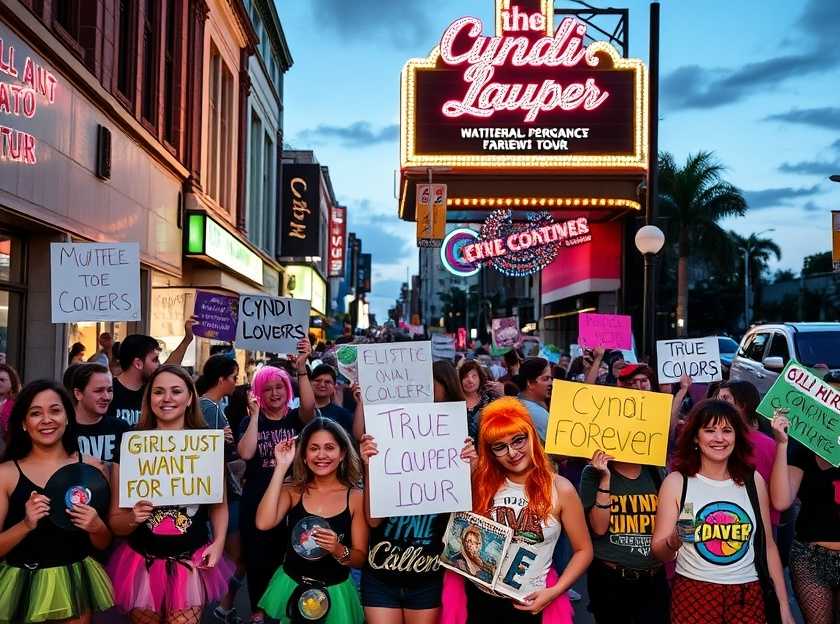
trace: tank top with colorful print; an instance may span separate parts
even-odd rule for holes
[[[510,527],[514,530],[513,539],[507,551],[496,586],[505,585],[507,589],[523,596],[546,587],[546,580],[551,567],[554,550],[561,533],[561,523],[552,515],[546,520],[536,517],[529,508],[525,486],[506,479],[505,483],[494,496],[493,505],[488,515],[492,520]]]
[[[148,520],[136,528],[129,538],[129,544],[135,551],[149,558],[189,559],[195,551],[209,543],[208,517],[208,505],[192,505],[190,506],[176,506],[156,507]]]
[[[698,474],[687,479],[686,495],[683,510],[690,505],[694,515],[694,543],[684,542],[677,553],[676,574],[695,580],[726,585],[742,584],[758,580],[754,562],[754,531],[756,524],[754,512],[746,488],[737,484],[731,479],[716,481]]]

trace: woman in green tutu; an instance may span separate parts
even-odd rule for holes
[[[295,438],[277,443],[274,451],[276,463],[272,479],[259,505],[256,516],[256,528],[269,531],[285,519],[291,531],[284,565],[277,570],[259,604],[266,614],[284,624],[314,620],[327,624],[361,624],[364,619],[357,590],[349,577],[350,567],[360,567],[366,558],[368,542],[368,529],[364,512],[362,491],[357,489],[361,479],[361,465],[358,455],[342,427],[329,418],[317,418],[306,426],[300,434],[296,450]],[[292,470],[292,481],[283,483],[290,466]]]
[[[105,549],[111,541],[110,531],[91,504],[90,491],[81,486],[70,487],[61,504],[66,506],[71,528],[61,528],[50,516],[51,500],[43,493],[48,480],[60,469],[77,462],[96,464],[96,460],[80,454],[75,433],[75,414],[70,398],[62,387],[52,381],[36,381],[26,386],[18,397],[10,417],[6,461],[0,465],[0,558],[0,624],[56,621],[89,623],[93,612],[108,609],[113,605],[113,592],[109,578],[103,568],[90,556],[94,549]]]

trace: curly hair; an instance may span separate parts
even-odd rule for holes
[[[479,435],[480,445],[476,467],[472,475],[473,503],[474,512],[485,515],[492,509],[494,496],[505,482],[506,472],[491,450],[491,446],[504,438],[523,433],[528,435],[530,443],[530,454],[533,465],[528,475],[525,488],[529,508],[540,520],[546,520],[551,513],[554,472],[527,410],[518,399],[511,397],[503,397],[488,404],[482,412]]]
[[[687,416],[684,426],[678,438],[673,461],[673,470],[689,477],[697,475],[701,466],[701,452],[697,447],[696,440],[700,430],[709,425],[715,425],[726,422],[735,432],[735,442],[733,450],[727,461],[727,468],[732,479],[739,485],[743,485],[756,468],[749,462],[752,452],[752,445],[749,441],[747,425],[736,407],[724,401],[713,399],[706,399],[696,404]]]

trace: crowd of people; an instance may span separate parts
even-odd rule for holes
[[[840,623],[840,471],[787,437],[788,421],[780,411],[770,423],[757,417],[758,393],[748,382],[725,382],[700,389],[686,377],[673,386],[657,384],[654,371],[645,364],[626,362],[620,353],[596,349],[574,359],[565,354],[557,364],[509,350],[499,362],[484,354],[433,362],[435,402],[465,401],[468,436],[459,456],[472,472],[472,511],[513,528],[515,541],[528,545],[532,556],[518,571],[531,592],[521,601],[498,595],[439,565],[449,515],[371,518],[368,462],[379,453],[376,439],[365,431],[362,393],[338,374],[334,345],[301,340],[296,353],[241,370],[229,345],[216,346],[197,378],[179,364],[192,340],[190,320],[183,341],[163,364],[157,339],[141,335],[128,335],[117,347],[107,335],[89,362],[74,344],[63,381],[33,380],[23,385],[12,367],[0,364],[0,423],[3,429],[4,462],[0,466],[0,622],[86,621],[115,606],[136,624],[197,624],[207,611],[222,624],[252,621],[401,624],[520,622],[571,623],[573,585],[585,575],[591,613],[598,624],[726,624],[794,623],[783,571],[786,565],[806,624]],[[587,460],[547,455],[544,448],[554,379],[673,394],[667,468],[617,461],[602,449]],[[221,503],[158,507],[147,501],[119,508],[120,441],[127,431],[203,429],[224,429],[225,495]],[[57,505],[70,522],[55,522],[56,504],[45,495],[45,486],[55,472],[76,462],[93,466],[111,483],[111,508],[101,512],[89,504]],[[478,579],[482,573],[480,533],[463,536],[462,568]],[[236,595],[246,584],[250,613],[236,612]]]

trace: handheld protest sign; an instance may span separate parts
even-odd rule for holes
[[[787,416],[790,422],[788,434],[834,466],[840,466],[840,391],[827,384],[805,367],[791,359],[757,407],[757,412],[772,421],[775,409],[788,409]]]
[[[658,379],[660,383],[674,383],[679,382],[682,375],[688,375],[695,383],[709,383],[722,380],[719,346],[716,337],[707,337],[656,341],[657,355]]]
[[[431,347],[431,341],[368,344],[358,344],[357,349],[357,366],[359,383],[365,405],[433,402],[434,401]]]
[[[191,505],[217,503],[223,501],[224,483],[224,430],[191,430],[169,431],[165,430],[131,431],[123,435],[121,446],[119,484],[119,507],[132,507],[137,501],[148,500],[155,506],[176,505]]]
[[[591,348],[602,347],[606,349],[633,350],[632,338],[631,317],[626,315],[587,313],[581,313],[579,317],[579,343],[582,347]]]
[[[226,342],[233,342],[236,338],[239,298],[203,291],[196,291],[193,315],[199,320],[193,328],[194,335]]]
[[[597,385],[584,384],[555,380],[552,389],[550,412],[546,438],[546,451],[553,454],[589,458],[599,449],[604,451],[619,461],[660,466],[665,466],[673,396],[668,394]]]
[[[306,300],[258,295],[241,295],[239,301],[239,311],[235,343],[237,348],[276,353],[297,353],[297,342],[307,337],[310,313],[310,301]]]
[[[372,517],[409,516],[471,510],[472,498],[469,465],[461,460],[460,454],[467,436],[466,402],[412,403],[365,406],[365,429],[375,438],[379,453],[370,459],[370,509]]]
[[[140,274],[139,243],[50,243],[51,315],[52,323],[95,321],[138,321],[140,317]]]

